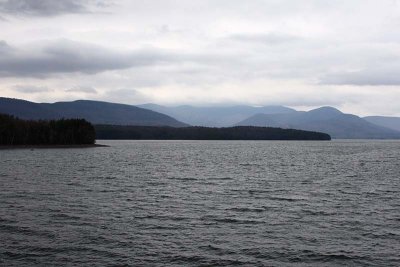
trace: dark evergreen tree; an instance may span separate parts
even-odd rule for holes
[[[66,119],[47,121],[22,120],[9,115],[0,114],[0,145],[70,145],[91,144],[95,144],[95,131],[93,125],[83,119]]]

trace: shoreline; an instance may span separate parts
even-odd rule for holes
[[[96,144],[84,144],[80,145],[0,145],[0,150],[4,150],[21,149],[67,149],[84,148],[88,148],[105,147],[109,147],[108,145]]]

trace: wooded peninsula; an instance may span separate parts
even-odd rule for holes
[[[96,139],[95,130],[92,124],[83,119],[76,119],[44,120],[34,121],[36,120],[24,120],[5,114],[0,114],[0,145],[5,146],[26,146],[37,145],[41,146],[68,145],[93,145]]]

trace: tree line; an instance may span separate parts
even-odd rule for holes
[[[95,130],[92,124],[83,119],[76,119],[44,120],[34,121],[36,120],[24,120],[5,114],[0,114],[0,145],[70,145],[93,144],[95,143]]]
[[[241,126],[221,128],[199,127],[183,127],[179,128],[169,127],[143,126],[126,126],[104,125],[95,125],[96,135],[96,139],[104,139],[151,140],[330,140],[331,138],[328,134],[317,132],[306,131],[300,130],[265,127]]]

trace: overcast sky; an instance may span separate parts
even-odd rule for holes
[[[337,107],[343,111],[360,115],[400,115],[400,1],[394,0],[303,0],[136,0],[0,0],[0,95],[42,102],[82,99],[94,99],[132,104],[138,104],[151,102],[161,104],[227,105],[238,104],[263,105],[284,105],[304,110],[327,105]]]

